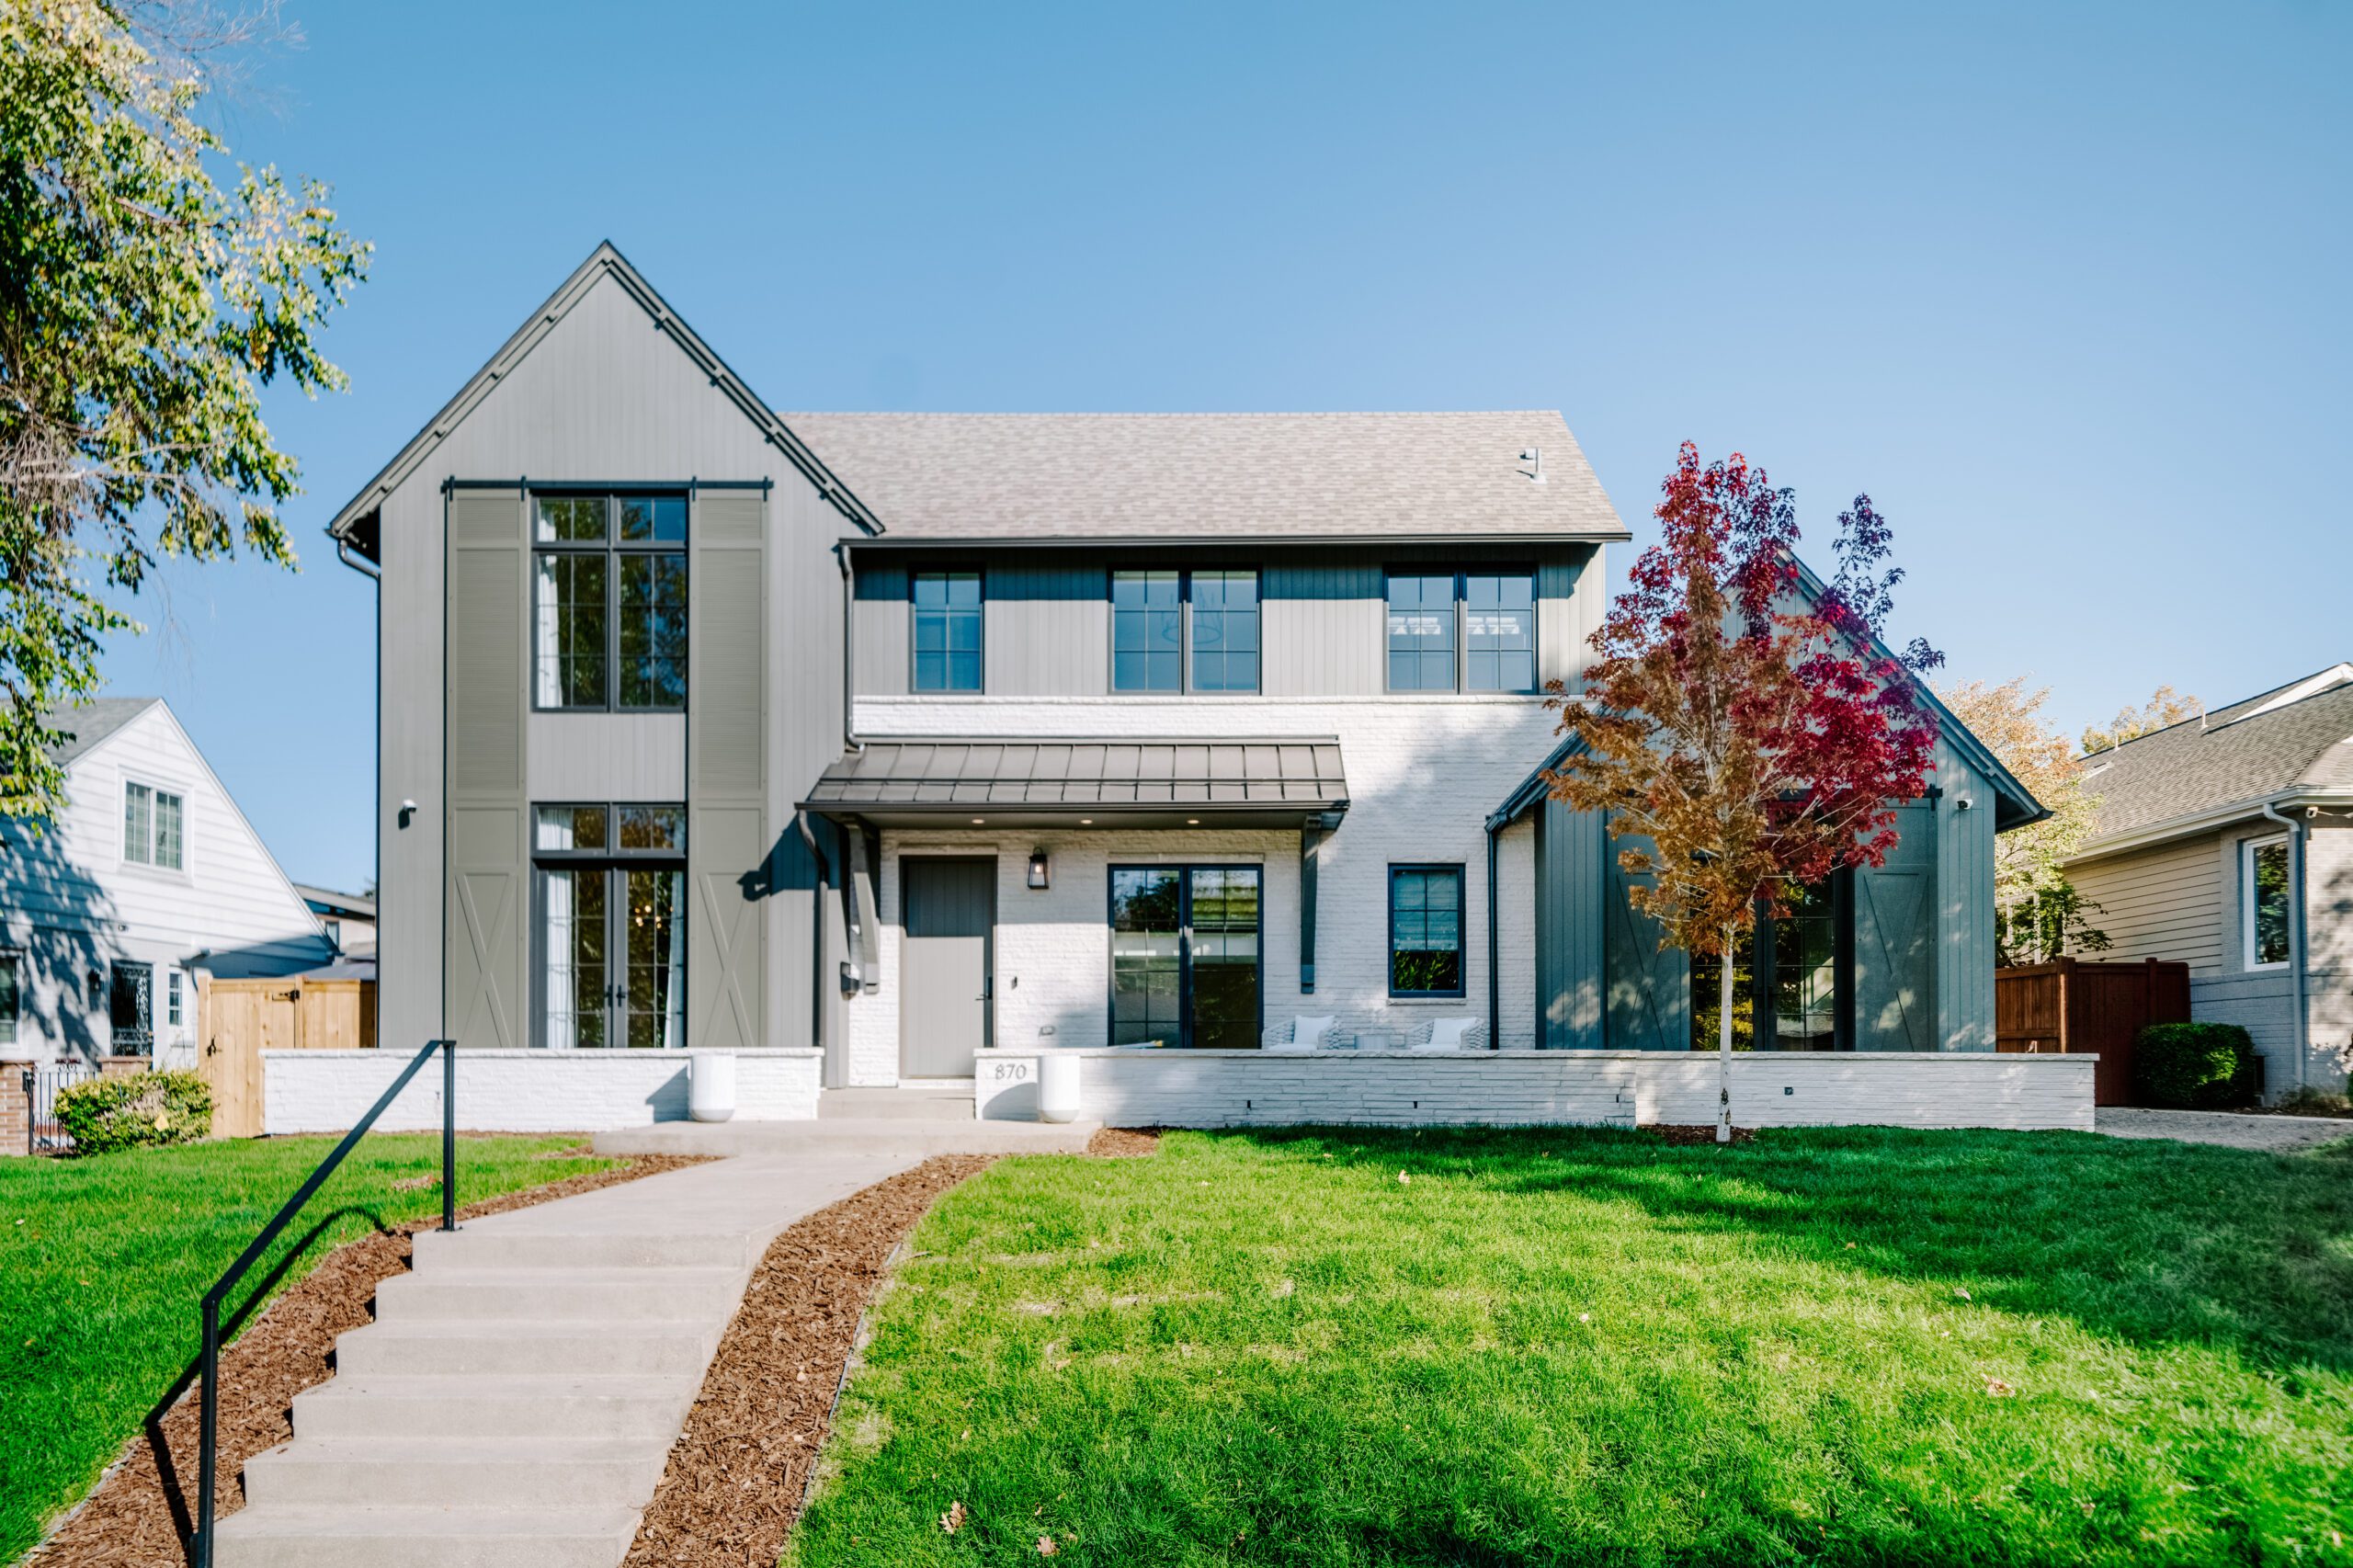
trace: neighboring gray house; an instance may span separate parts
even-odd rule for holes
[[[638,1074],[600,1110],[579,1109],[589,1046],[799,1052],[815,1089],[972,1078],[978,1051],[1172,1047],[1171,1062],[1290,1042],[1295,1017],[1330,1018],[1365,1051],[1449,1038],[1450,1019],[1501,1052],[1689,1050],[1690,981],[1629,917],[1599,824],[1539,801],[1527,785],[1557,744],[1544,683],[1574,683],[1606,593],[1605,547],[1630,536],[1557,413],[1144,415],[774,414],[609,246],[601,246],[331,524],[346,559],[380,578],[381,1040],[402,1052],[430,1037],[567,1062],[563,1117],[668,1115],[679,1091]],[[2040,808],[1955,723],[1930,798],[1906,805],[1904,846],[1887,869],[1842,880],[1760,952],[1789,1007],[1767,1038],[1813,1051],[1991,1052],[1993,835]],[[1563,1056],[1495,1094],[1494,1119],[1567,1119]],[[1634,1090],[1591,1068],[1600,1102],[1633,1115]],[[1362,1115],[1431,1113],[1405,1090]]]
[[[321,922],[324,931],[338,955],[356,958],[373,956],[375,945],[376,900],[371,896],[352,894],[308,884],[295,884],[297,892]]]
[[[19,823],[0,828],[0,1057],[44,1061],[134,1054],[181,1066],[194,1061],[199,979],[291,974],[325,961],[331,951],[321,927],[165,702],[157,698],[107,698],[48,717],[48,725],[71,736],[54,754],[65,768],[65,804],[43,832]]]
[[[2102,959],[2161,959],[2188,963],[2194,1017],[2245,1025],[2266,1061],[2266,1094],[2273,1099],[2304,1085],[2343,1093],[2353,1059],[2353,663],[2341,665],[2095,755],[2086,760],[2086,788],[2099,798],[2096,833],[2065,869],[2078,890],[2100,907],[2090,918],[2116,945]]]

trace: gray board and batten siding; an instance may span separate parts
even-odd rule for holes
[[[1585,642],[1597,626],[1604,596],[1577,586],[1601,556],[1598,544],[1551,541],[1511,546],[1249,545],[1021,550],[884,547],[851,545],[856,579],[855,677],[859,697],[885,698],[909,695],[910,574],[921,571],[979,572],[983,580],[983,697],[1086,697],[1110,692],[1109,573],[1118,565],[1255,569],[1259,572],[1261,679],[1256,698],[1378,698],[1386,694],[1386,573],[1392,569],[1532,571],[1536,579],[1539,683],[1559,678],[1573,691],[1589,657]]]
[[[1897,808],[1899,840],[1882,868],[1857,868],[1852,888],[1853,1043],[1863,1051],[1991,1051],[1994,1047],[1994,959],[1991,925],[1995,784],[1949,740],[1938,741],[1934,794]],[[1680,950],[1660,948],[1656,924],[1631,909],[1618,855],[1629,843],[1611,840],[1598,818],[1540,795],[1506,808],[1536,815],[1536,1011],[1540,1046],[1551,1049],[1687,1050],[1692,1045],[1688,964]]]
[[[543,787],[571,800],[642,800],[666,781],[687,782],[699,696],[690,686],[687,715],[529,713],[527,698],[528,475],[572,486],[606,481],[692,494],[689,550],[702,557],[702,523],[714,502],[766,499],[766,543],[751,558],[764,602],[759,784],[743,790],[743,758],[732,759],[731,816],[710,825],[731,837],[694,856],[699,890],[724,881],[739,900],[757,900],[766,940],[730,959],[759,971],[731,971],[726,1020],[698,978],[709,966],[689,956],[689,1000],[701,1027],[735,1027],[737,995],[759,1033],[769,1017],[792,1020],[790,1036],[840,1028],[840,998],[813,983],[820,889],[816,865],[793,820],[797,790],[841,753],[842,597],[835,548],[846,512],[713,370],[709,354],[610,251],[600,249],[468,390],[462,417],[447,410],[363,497],[381,573],[379,859],[385,887],[443,888],[443,898],[386,899],[379,932],[383,1040],[417,1042],[449,1032],[471,1045],[525,1043],[529,953],[527,807]],[[844,958],[837,918],[823,929],[826,973]],[[699,592],[688,602],[701,633],[709,612]]]

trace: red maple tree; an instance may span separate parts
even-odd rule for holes
[[[1582,700],[1554,690],[1563,732],[1584,742],[1547,779],[1552,796],[1579,810],[1603,812],[1635,909],[1659,922],[1662,946],[1720,955],[1718,1142],[1730,1140],[1734,954],[1757,918],[1789,914],[1793,897],[1842,866],[1881,865],[1897,840],[1893,803],[1920,796],[1932,778],[1938,723],[1915,677],[1942,658],[1920,641],[1898,656],[1880,638],[1901,571],[1888,565],[1891,530],[1864,495],[1840,516],[1833,578],[1810,586],[1793,551],[1799,536],[1792,491],[1776,489],[1740,455],[1702,465],[1694,444],[1684,442],[1655,511],[1664,537],[1642,554],[1598,632]]]

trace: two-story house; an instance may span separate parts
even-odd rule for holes
[[[1575,688],[1623,523],[1557,413],[1078,415],[772,413],[609,246],[601,247],[332,522],[345,558],[380,578],[381,1038],[402,1048],[447,1032],[526,1102],[469,1112],[499,1127],[593,1125],[681,1111],[680,1047],[737,1051],[747,1115],[809,1115],[819,1089],[968,1079],[986,1051],[1083,1051],[1093,1108],[1123,1119],[1623,1119],[1660,1108],[1634,1058],[1691,1060],[1691,977],[1631,920],[1601,825],[1544,801],[1531,776],[1556,753],[1547,683]],[[2080,1120],[2056,1074],[1993,1060],[1992,836],[2040,808],[1955,723],[1932,797],[1905,806],[1904,848],[1885,870],[1841,880],[1753,955],[1772,1003],[1756,1043],[1844,1062],[1836,1094],[1774,1083],[1781,1119],[1824,1119],[1870,1052],[1896,1119]],[[332,1122],[344,1104],[273,1082],[274,1126]],[[1344,1055],[1346,1091],[1300,1090],[1297,1076]],[[1440,1057],[1486,1074],[1417,1090]],[[1289,1078],[1240,1078],[1278,1056]]]

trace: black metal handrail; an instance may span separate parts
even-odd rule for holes
[[[455,1040],[434,1040],[426,1043],[365,1114],[202,1298],[201,1395],[198,1520],[192,1561],[196,1568],[212,1568],[218,1450],[218,1384],[222,1305],[230,1291],[306,1204],[437,1050],[443,1055],[441,1232],[455,1231]]]

